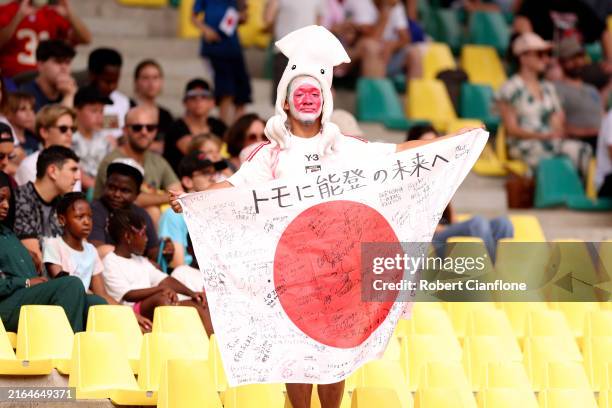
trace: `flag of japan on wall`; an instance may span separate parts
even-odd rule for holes
[[[392,299],[370,303],[362,298],[361,243],[429,242],[444,209],[480,154],[487,140],[487,133],[480,129],[468,133],[377,159],[371,163],[358,162],[349,168],[309,174],[297,179],[277,180],[251,188],[228,188],[186,195],[180,200],[200,268],[205,278],[205,288],[227,378],[231,386],[260,382],[333,383],[345,378],[367,361],[381,356],[397,322],[408,304]]]

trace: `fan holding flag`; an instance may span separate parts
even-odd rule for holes
[[[290,60],[278,86],[275,115],[268,120],[265,131],[268,140],[257,147],[237,172],[227,180],[213,185],[210,190],[235,187],[224,191],[208,191],[180,197],[171,191],[171,205],[176,212],[184,212],[201,270],[205,276],[207,297],[227,376],[231,385],[253,382],[285,382],[288,396],[294,408],[309,408],[313,384],[317,384],[322,408],[338,408],[342,399],[345,378],[365,361],[380,355],[405,305],[395,302],[362,302],[360,243],[430,240],[442,211],[486,144],[487,132],[477,130],[461,136],[454,142],[447,136],[435,140],[406,142],[401,144],[373,143],[341,132],[329,119],[334,108],[331,88],[334,66],[351,61],[346,52],[334,35],[321,26],[308,26],[292,32],[275,44]],[[402,159],[413,148],[424,151],[413,158],[414,169],[398,171]],[[409,188],[417,198],[413,209],[405,205]],[[356,168],[381,163],[378,170]],[[400,191],[399,195],[385,195],[389,190]]]

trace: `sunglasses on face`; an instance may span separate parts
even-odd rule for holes
[[[265,133],[251,133],[246,136],[247,141],[252,141],[263,140],[265,135],[263,134]]]
[[[54,128],[58,129],[60,133],[64,134],[70,131],[73,133],[74,133],[77,131],[77,127],[75,126],[59,125],[61,126],[52,126],[49,128]]]
[[[549,57],[551,56],[551,52],[549,51],[532,51],[528,52],[538,57],[539,58]]]
[[[9,160],[13,160],[16,156],[16,154],[15,153],[11,153],[9,154],[0,152],[0,161],[5,159],[8,158]]]
[[[153,132],[157,130],[159,125],[155,124],[131,124],[127,126],[134,132],[141,132],[144,128],[148,132]]]

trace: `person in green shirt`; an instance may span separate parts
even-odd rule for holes
[[[63,307],[74,332],[83,331],[88,306],[97,303],[105,303],[102,299],[86,295],[83,285],[79,278],[74,276],[64,276],[51,280],[38,275],[30,254],[12,230],[12,225],[14,218],[14,199],[11,180],[4,172],[0,172],[0,317],[7,331],[17,331],[19,315],[21,305],[57,305]]]

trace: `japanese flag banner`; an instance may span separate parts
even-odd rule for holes
[[[403,242],[429,242],[445,207],[478,158],[486,143],[488,134],[480,128],[464,134],[372,160],[368,165],[357,163],[351,167],[313,173],[291,180],[276,180],[249,188],[228,188],[189,194],[180,199],[204,282],[213,324],[229,384],[294,382],[323,384],[341,381],[369,360],[381,357],[397,323],[407,305],[394,295],[378,301],[363,298],[362,259],[362,243],[385,243],[398,246]]]

